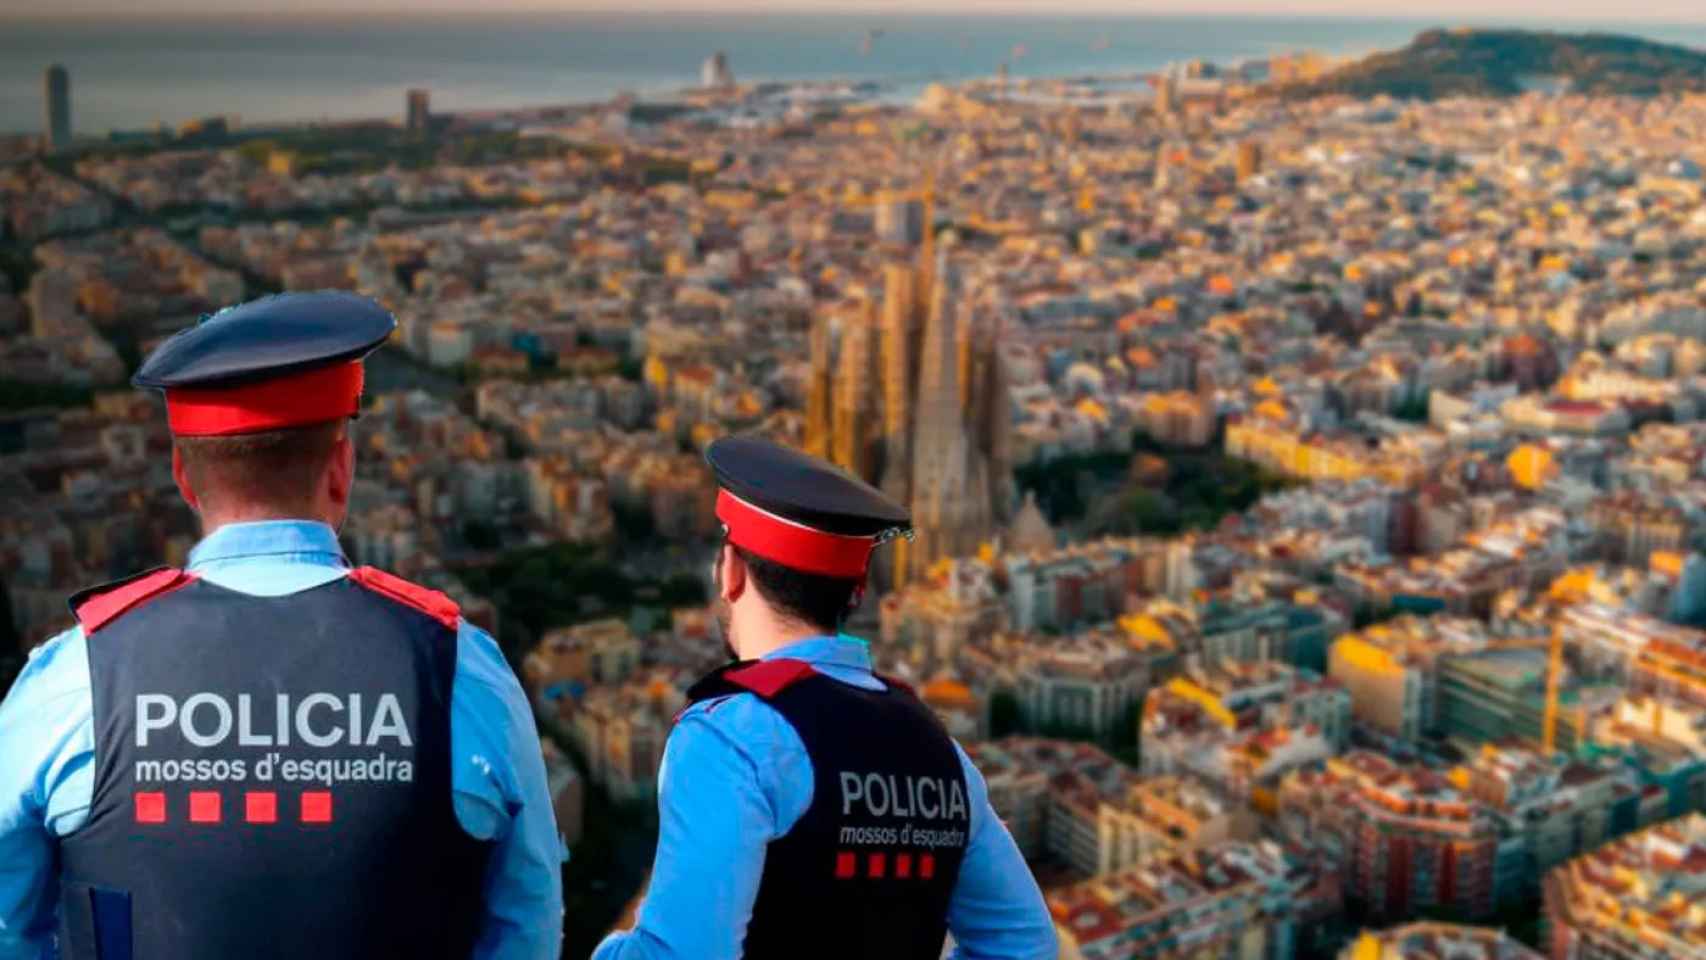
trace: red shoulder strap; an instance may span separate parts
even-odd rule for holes
[[[460,617],[459,605],[444,593],[418,585],[373,567],[363,566],[350,571],[347,578],[363,587],[392,600],[427,614],[454,631],[458,628]]]
[[[724,673],[724,680],[766,698],[772,697],[797,681],[816,674],[814,669],[808,662],[792,659],[777,659],[762,661]]]
[[[111,586],[97,589],[76,599],[73,604],[73,611],[86,636],[92,634],[125,613],[165,594],[189,584],[196,579],[195,575],[173,568],[163,568]]]

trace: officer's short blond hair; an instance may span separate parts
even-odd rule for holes
[[[271,507],[285,514],[300,513],[313,507],[318,484],[347,429],[347,420],[340,419],[307,426],[240,435],[216,436],[173,437],[193,489],[201,502]]]

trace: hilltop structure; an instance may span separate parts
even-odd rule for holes
[[[1509,97],[1531,92],[1565,92],[1604,96],[1650,96],[1706,90],[1706,53],[1680,46],[1609,34],[1568,34],[1514,30],[1435,29],[1423,32],[1403,49],[1373,54],[1320,77],[1289,88],[1294,96],[1340,94],[1358,97],[1388,96],[1429,100],[1455,96]]]

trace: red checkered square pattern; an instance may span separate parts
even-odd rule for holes
[[[192,791],[187,794],[188,822],[207,825],[224,823],[223,795],[217,791]],[[279,822],[279,795],[273,791],[248,791],[243,794],[243,821],[250,824],[275,824]],[[133,795],[133,817],[137,824],[166,824],[169,819],[170,804],[166,793],[157,791],[141,791]],[[307,791],[300,795],[300,822],[306,824],[325,824],[333,822],[333,799],[330,791]],[[856,871],[852,852],[838,856],[837,867],[838,875],[852,876]]]
[[[273,824],[277,822],[278,814],[277,793],[269,791],[254,791],[245,794],[245,821],[252,824]]]
[[[332,793],[324,791],[311,791],[301,794],[301,822],[307,824],[325,824],[333,821]]]
[[[165,794],[158,792],[139,792],[134,795],[135,821],[140,824],[164,824],[167,819],[167,804]]]
[[[935,859],[933,853],[915,854],[911,852],[896,852],[892,856],[886,852],[870,852],[864,854],[864,877],[871,879],[886,879],[905,880],[914,879],[929,880],[935,876]],[[860,853],[846,850],[836,852],[834,874],[837,879],[852,879],[859,876]]]
[[[221,794],[210,791],[194,791],[189,794],[189,821],[198,824],[217,824],[221,822],[222,816]]]

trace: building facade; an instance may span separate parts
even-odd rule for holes
[[[1550,956],[1556,960],[1706,960],[1706,850],[1706,816],[1697,813],[1646,829],[1562,865],[1546,876],[1544,883],[1545,919]]]
[[[1407,919],[1423,909],[1446,908],[1472,918],[1490,915],[1496,903],[1495,868],[1501,842],[1492,812],[1438,773],[1402,767],[1383,755],[1361,750],[1327,761],[1323,769],[1298,771],[1285,779],[1279,794],[1280,827],[1289,840],[1341,874],[1347,899],[1375,919]]]

